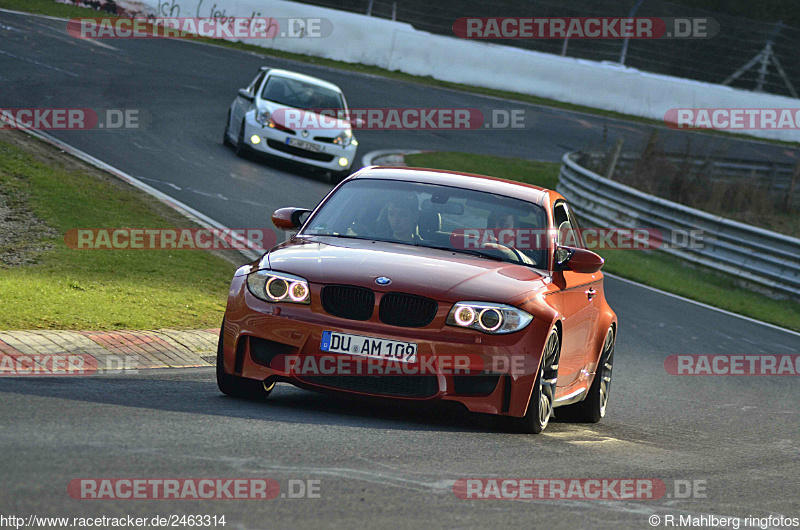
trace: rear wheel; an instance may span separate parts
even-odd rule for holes
[[[612,372],[615,337],[614,328],[609,328],[599,359],[595,376],[586,398],[582,401],[559,410],[564,412],[564,417],[569,420],[582,423],[598,423],[605,415],[609,397]]]
[[[218,387],[221,392],[231,397],[251,399],[263,399],[268,397],[274,387],[274,382],[269,383],[265,381],[260,381],[241,377],[226,373],[224,368],[223,339],[223,332],[225,324],[223,320],[219,338],[216,362],[216,375]]]
[[[556,387],[560,342],[556,328],[552,328],[548,337],[544,350],[526,414],[521,418],[511,418],[511,425],[514,431],[537,434],[544,430],[553,414],[553,406]]]

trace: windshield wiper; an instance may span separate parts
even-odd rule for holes
[[[455,248],[443,246],[436,246],[420,244],[416,243],[412,243],[413,245],[418,247],[429,248],[447,251],[472,255],[489,259],[499,261],[505,262],[506,260],[501,257],[491,254],[482,252],[478,250],[472,249],[467,249]]]
[[[305,235],[315,237],[329,237],[342,238],[355,239],[370,240],[370,238],[366,238],[361,236],[356,235],[338,234],[315,234],[302,234]]]
[[[310,236],[344,238],[383,242],[409,245],[417,247],[434,249],[471,255],[497,261],[512,263],[499,256],[483,252],[473,249],[464,249],[442,246],[427,245],[418,243],[403,241],[360,236],[356,235],[336,234],[306,234]]]

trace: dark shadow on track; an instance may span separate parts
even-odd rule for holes
[[[366,397],[351,396],[330,392],[316,392],[297,388],[287,384],[278,384],[269,398],[263,401],[256,401],[230,398],[221,394],[212,380],[204,381],[194,380],[200,370],[194,370],[190,380],[159,378],[101,377],[73,378],[0,378],[0,392],[82,402],[219,416],[269,422],[367,427],[404,431],[477,432],[514,434],[500,418],[491,415],[471,413],[458,403],[437,401],[415,402]],[[568,424],[561,426],[555,421],[545,433],[569,429]]]
[[[298,389],[288,384],[278,384],[269,398],[263,401],[254,401],[230,398],[221,394],[213,381],[113,377],[61,378],[0,378],[0,393],[4,392],[64,400],[189,413],[208,414],[259,421],[308,424],[366,426],[398,430],[429,431],[491,431],[493,417],[471,414],[458,404],[437,402],[414,403],[374,398],[366,398]]]

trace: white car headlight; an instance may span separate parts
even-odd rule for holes
[[[351,130],[347,129],[340,133],[334,138],[333,143],[345,147],[349,145],[353,139],[353,135]]]
[[[502,334],[516,332],[526,327],[533,319],[532,315],[518,308],[503,304],[484,302],[472,302],[466,301],[456,303],[449,314],[446,323],[452,326],[472,329],[491,334]]]
[[[257,110],[255,116],[255,120],[263,126],[267,126],[271,121],[271,115],[269,111],[265,110]]]
[[[247,285],[250,292],[259,299],[269,302],[286,302],[304,304],[310,304],[310,290],[307,280],[290,274],[261,269],[251,273],[247,276]]]

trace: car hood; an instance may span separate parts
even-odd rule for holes
[[[435,249],[367,240],[315,236],[308,238],[295,238],[281,245],[262,258],[260,266],[301,276],[313,283],[358,285],[382,292],[395,291],[411,293],[444,301],[474,300],[506,303],[530,291],[545,290],[548,279],[545,272],[514,264]],[[374,280],[379,277],[388,277],[392,283],[381,287]]]
[[[351,125],[349,121],[331,116],[322,115],[313,111],[300,109],[295,108],[269,101],[265,101],[266,110],[270,112],[272,119],[280,125],[286,127],[293,129],[306,129],[318,135],[319,132],[324,132],[326,136],[335,136],[345,130],[351,130]]]

